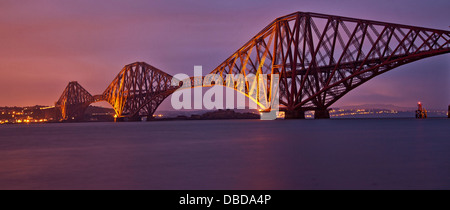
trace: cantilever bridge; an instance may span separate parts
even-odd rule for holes
[[[280,108],[286,112],[286,118],[304,118],[304,111],[315,110],[315,118],[329,118],[328,108],[348,92],[369,80],[396,67],[425,58],[450,52],[450,31],[351,18],[313,13],[296,12],[276,19],[267,26],[211,72],[223,76],[227,74],[244,75],[279,74],[279,88]],[[93,96],[76,82],[70,82],[56,104],[64,120],[81,118],[89,104],[99,101],[106,101],[110,103],[119,117],[136,118],[140,116],[147,116],[151,117],[162,101],[180,87],[180,85],[171,86],[172,76],[146,63],[136,62],[125,66],[102,94]],[[247,82],[244,90],[248,93],[251,88]],[[236,82],[232,88],[237,90]],[[271,94],[269,89],[267,96]]]

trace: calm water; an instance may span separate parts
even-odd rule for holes
[[[87,123],[31,125],[0,125],[0,189],[450,189],[450,119],[333,119],[329,120],[289,120],[269,121],[247,120],[185,121],[119,123]]]

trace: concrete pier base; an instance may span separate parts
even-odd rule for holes
[[[305,119],[305,112],[301,110],[286,110],[285,113],[285,119]]]
[[[141,118],[138,116],[135,116],[131,117],[119,117],[115,119],[115,122],[130,122],[141,121]]]
[[[118,117],[114,119],[114,122],[125,122],[125,118],[123,117]]]
[[[326,110],[326,109],[324,110],[315,110],[314,117],[316,119],[328,119],[330,118],[329,111],[330,110]]]
[[[133,116],[128,118],[128,122],[137,122],[142,120],[141,116],[137,115],[138,116]]]

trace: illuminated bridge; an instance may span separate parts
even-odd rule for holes
[[[402,65],[425,58],[450,52],[450,31],[439,30],[405,25],[312,13],[298,12],[275,19],[210,73],[226,76],[226,74],[243,75],[279,74],[279,97],[280,109],[285,111],[286,118],[304,118],[304,111],[315,110],[315,118],[329,118],[328,108],[348,92],[376,76]],[[106,101],[110,103],[118,116],[132,118],[143,116],[151,117],[162,101],[179,88],[181,84],[171,85],[172,76],[146,63],[136,62],[125,66],[102,94],[93,96],[76,82],[70,82],[56,104],[64,120],[81,118],[89,104],[100,101]],[[252,90],[249,84],[245,83],[245,94]],[[231,88],[237,89],[238,84],[234,83]],[[267,97],[271,94],[269,89]]]

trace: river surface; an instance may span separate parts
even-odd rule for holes
[[[282,120],[270,121],[248,120],[172,121],[115,123],[68,123],[17,125],[0,125],[0,189],[450,189],[450,119],[428,119],[420,120],[414,119],[346,119],[312,120]]]

